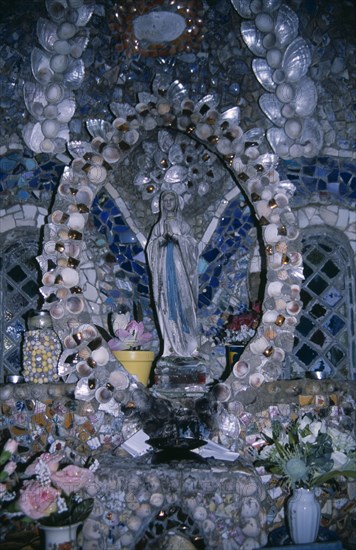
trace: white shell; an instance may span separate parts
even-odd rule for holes
[[[41,84],[44,85],[48,84],[52,80],[53,72],[50,67],[50,55],[47,53],[37,48],[33,48],[31,55],[31,67],[34,78]]]
[[[255,373],[249,376],[249,383],[252,387],[256,388],[260,387],[263,383],[265,379],[263,375],[260,373]]]
[[[293,103],[295,107],[295,112],[299,115],[305,117],[310,116],[313,112],[316,106],[317,102],[317,90],[313,80],[308,77],[303,77],[296,83],[295,90],[295,98]]]
[[[92,368],[90,367],[86,361],[79,361],[76,366],[76,370],[79,376],[81,377],[85,377],[89,376],[92,372]]]
[[[273,69],[269,65],[265,59],[259,58],[253,60],[252,64],[252,68],[255,75],[260,84],[264,88],[269,92],[274,92],[276,88],[276,84],[273,79]]]
[[[241,32],[243,39],[247,45],[254,55],[261,57],[266,55],[266,50],[263,44],[263,38],[264,36],[262,32],[257,29],[253,22],[249,21],[243,21],[241,24]]]
[[[60,102],[63,98],[64,94],[64,90],[61,84],[55,83],[50,83],[46,88],[45,93],[47,100],[52,103],[56,104]]]
[[[129,378],[124,372],[117,370],[109,374],[109,383],[114,387],[117,389],[126,389],[129,385]]]
[[[103,346],[100,346],[100,347],[92,352],[92,357],[96,362],[98,365],[102,366],[107,364],[109,360],[109,353],[107,349]]]
[[[96,166],[91,166],[88,172],[88,178],[92,183],[97,184],[104,182],[107,176],[107,170],[102,166],[94,165]]]
[[[233,365],[233,374],[238,378],[243,378],[249,373],[250,369],[250,367],[248,363],[244,361],[239,361]]]
[[[269,344],[268,340],[264,337],[260,337],[252,342],[250,345],[250,349],[253,354],[261,354],[269,345]]]
[[[283,4],[279,9],[275,26],[274,31],[278,40],[279,44],[284,47],[291,43],[297,36],[298,32],[299,21],[297,16],[294,11],[285,4]]]
[[[285,119],[281,112],[282,107],[283,105],[275,95],[271,93],[269,94],[263,94],[259,99],[259,103],[262,110],[271,121],[275,125],[280,127],[284,125]]]
[[[66,309],[71,313],[76,315],[82,312],[84,308],[84,303],[83,299],[78,296],[70,296],[66,301]]]
[[[79,276],[78,272],[74,269],[70,268],[63,268],[60,273],[61,276],[63,281],[63,285],[68,288],[78,285],[79,281]]]
[[[284,54],[282,62],[282,68],[286,75],[286,79],[290,82],[296,82],[304,76],[307,72],[311,62],[311,56],[309,47],[305,40],[299,37],[288,46]]]

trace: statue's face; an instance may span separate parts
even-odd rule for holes
[[[167,212],[171,212],[175,211],[176,207],[176,199],[175,195],[171,194],[167,194],[164,198],[163,200],[163,204],[164,208]]]

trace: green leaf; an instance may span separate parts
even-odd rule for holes
[[[3,450],[0,455],[0,465],[2,465],[6,463],[10,458],[12,455],[9,451],[5,451]]]
[[[356,470],[354,469],[352,470],[333,470],[319,476],[311,480],[311,487],[320,486],[325,483],[329,481],[338,477],[349,477],[355,479],[356,479]]]

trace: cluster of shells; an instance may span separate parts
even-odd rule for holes
[[[274,126],[267,131],[267,138],[274,151],[282,158],[313,157],[321,150],[323,143],[323,131],[317,120],[312,117],[317,103],[317,90],[313,81],[307,74],[311,61],[311,54],[309,46],[305,40],[298,36],[299,19],[295,12],[280,0],[230,0],[241,17],[249,21],[242,21],[241,28],[242,37],[249,48],[256,57],[253,61],[252,68],[257,80],[268,93],[261,94],[258,104]]]
[[[87,491],[96,495],[96,504],[90,519],[86,521],[83,527],[83,534],[86,548],[94,550],[110,535],[114,544],[119,544],[122,549],[134,548],[156,516],[160,517],[160,511],[167,511],[174,506],[178,506],[191,517],[203,537],[207,548],[223,548],[226,537],[235,542],[236,547],[247,550],[264,546],[267,542],[265,529],[266,519],[266,493],[257,475],[239,472],[235,470],[215,473],[211,472],[207,480],[207,469],[193,471],[189,467],[189,473],[182,471],[179,476],[173,471],[160,468],[154,471],[137,469],[127,477],[128,470],[113,469],[112,463],[107,466],[101,465],[96,481]]]
[[[36,153],[61,153],[65,151],[69,136],[68,124],[74,115],[76,106],[73,91],[81,86],[84,76],[84,64],[81,58],[89,40],[89,32],[85,27],[93,14],[95,2],[80,0],[45,0],[49,19],[39,18],[37,24],[37,34],[39,42],[42,48],[34,48],[31,55],[31,68],[35,82],[26,82],[24,86],[24,97],[26,106],[33,119],[23,127],[23,138],[28,147]]]

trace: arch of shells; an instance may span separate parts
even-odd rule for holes
[[[307,44],[298,36],[298,17],[287,7],[277,2],[263,4],[233,1],[233,6],[247,22],[242,23],[241,31],[246,44],[260,60],[252,65],[257,78],[271,96],[275,93],[274,105],[286,106],[280,116],[288,136],[274,138],[258,128],[243,131],[240,125],[241,114],[238,106],[220,113],[215,96],[209,95],[194,103],[180,84],[156,80],[151,93],[140,93],[136,107],[113,102],[110,106],[114,121],[87,120],[87,127],[92,139],[87,142],[70,142],[68,124],[75,111],[75,89],[79,88],[84,77],[84,68],[81,57],[89,39],[86,27],[94,11],[95,3],[78,0],[50,0],[46,3],[49,19],[38,20],[37,33],[42,50],[35,48],[31,60],[32,70],[36,83],[27,83],[24,90],[26,105],[34,120],[24,127],[23,138],[33,151],[59,154],[67,148],[74,160],[65,168],[57,193],[50,221],[46,226],[42,255],[38,258],[43,274],[41,291],[64,349],[59,362],[59,374],[66,382],[76,382],[75,398],[88,401],[97,399],[105,411],[115,415],[119,407],[121,391],[131,387],[132,380],[112,356],[104,343],[94,351],[90,343],[98,336],[95,324],[103,324],[100,314],[100,296],[87,270],[93,263],[87,241],[87,224],[91,206],[96,194],[104,186],[112,189],[110,172],[115,170],[144,139],[160,128],[181,132],[198,141],[220,158],[234,175],[236,183],[249,199],[262,229],[267,265],[267,277],[262,320],[255,337],[248,345],[241,360],[218,393],[227,405],[236,401],[239,393],[250,387],[257,388],[266,382],[280,378],[285,354],[292,350],[294,329],[301,306],[299,297],[300,285],[303,278],[296,220],[289,203],[295,187],[288,181],[281,181],[277,169],[278,155],[293,154],[293,142],[300,153],[298,142],[309,143],[312,151],[302,150],[305,155],[315,153],[318,143],[300,120],[302,114],[293,100],[304,92],[295,89],[298,80],[305,77],[310,63]],[[88,376],[88,368],[79,374],[72,356],[95,364],[95,371]],[[119,196],[122,213],[128,225],[135,226],[135,221]],[[313,101],[308,97],[308,105],[315,107],[316,95],[312,82],[302,88],[312,90]],[[109,385],[115,389],[102,403],[102,389]],[[136,237],[144,246],[146,237],[136,230]],[[290,135],[289,126],[300,128],[295,136]],[[278,142],[286,142],[289,150],[282,152]],[[289,94],[282,94],[282,86],[288,86]],[[262,62],[264,79],[259,79]],[[82,336],[79,344],[75,336],[79,332]],[[270,153],[270,145],[278,154]],[[95,389],[90,382],[94,377]]]

